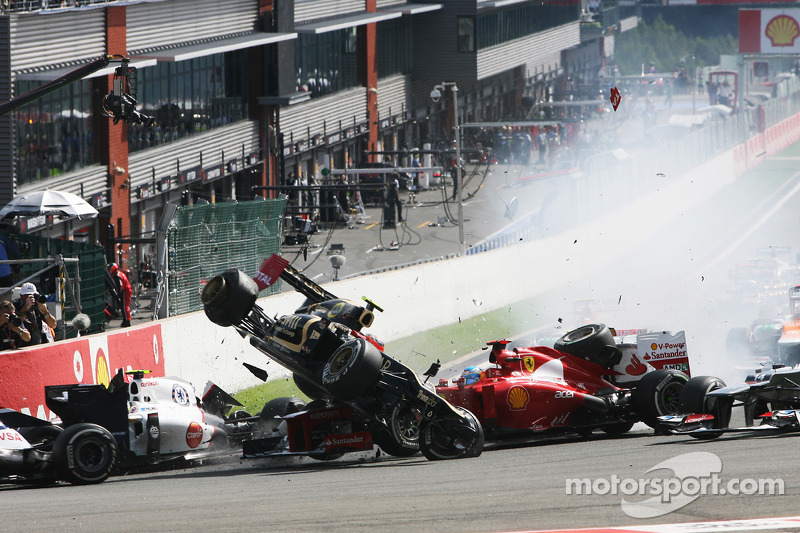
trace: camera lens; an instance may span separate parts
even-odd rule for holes
[[[20,326],[22,324],[22,320],[17,316],[16,315],[12,315],[10,318],[11,323],[16,326]]]
[[[35,297],[36,301],[40,303],[44,303],[47,301],[47,297],[45,295],[37,294]]]

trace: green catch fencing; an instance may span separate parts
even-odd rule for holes
[[[227,269],[236,268],[253,276],[266,258],[275,253],[280,253],[282,240],[282,222],[286,206],[286,198],[240,202],[230,202],[179,207],[167,234],[169,291],[168,298],[168,315],[172,316],[201,310],[200,292],[211,277]],[[277,284],[263,292],[261,296],[278,293],[281,285]]]
[[[21,253],[20,259],[38,260],[44,258],[52,258],[51,262],[32,262],[13,266],[17,286],[29,278],[34,283],[41,294],[50,297],[61,291],[64,304],[63,327],[60,323],[55,338],[74,337],[78,334],[71,326],[71,320],[77,315],[79,306],[81,312],[89,316],[91,322],[90,333],[105,331],[105,269],[106,263],[104,249],[100,245],[23,234],[0,232],[2,236],[14,243]],[[64,257],[64,282],[62,290],[58,268],[54,267],[42,274],[36,274],[51,265],[57,265],[57,256]],[[72,292],[66,283],[68,278],[73,284]],[[5,293],[3,299],[9,298],[10,294]],[[75,305],[75,300],[80,301],[79,305]]]

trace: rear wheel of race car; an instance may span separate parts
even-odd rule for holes
[[[469,411],[459,407],[455,407],[461,416],[457,417],[450,415],[430,420],[424,420],[421,425],[420,436],[420,449],[425,457],[430,460],[437,460],[476,457],[482,453],[484,442],[484,431],[478,419]]]
[[[67,427],[55,441],[53,448],[53,459],[56,471],[59,478],[74,484],[94,484],[103,482],[113,471],[117,463],[118,451],[117,443],[111,433],[104,428],[95,424],[81,423]]]
[[[237,324],[247,317],[256,301],[259,291],[255,281],[240,270],[230,269],[210,279],[201,293],[201,301],[204,306],[204,310],[207,316],[213,323],[225,327]]]
[[[387,454],[397,457],[407,457],[417,454],[420,450],[419,444],[421,412],[416,408],[404,402],[395,407],[388,422],[389,427],[381,426],[373,430],[373,438],[376,444]]]
[[[379,378],[383,357],[379,350],[365,339],[357,338],[348,341],[334,351],[323,369],[321,379],[322,385],[336,397],[342,400],[352,400],[372,388]]]
[[[615,346],[615,342],[612,334],[609,328],[604,324],[590,324],[578,328],[565,334],[554,343],[554,349],[582,358],[591,358],[598,354],[605,353],[609,346]]]
[[[658,417],[678,413],[681,392],[689,379],[683,372],[675,370],[656,370],[644,376],[633,391],[632,396],[632,404],[641,421],[655,429],[658,425]]]
[[[721,412],[722,406],[717,398],[709,398],[705,396],[711,391],[725,387],[725,383],[721,379],[710,376],[698,376],[690,379],[684,388],[680,395],[679,414],[710,414],[715,417],[713,425],[714,428],[722,428],[730,418],[730,413],[726,414]],[[705,440],[719,437],[721,432],[704,432],[700,433],[689,433],[692,437]],[[726,408],[730,411],[730,405]]]
[[[54,443],[57,438],[63,431],[61,427],[52,425],[39,426],[20,428],[19,432],[28,442],[33,447],[41,451],[48,452],[52,452]]]

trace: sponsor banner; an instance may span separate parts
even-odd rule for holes
[[[218,179],[224,176],[224,165],[221,164],[212,166],[203,172],[203,182],[210,182]]]
[[[800,8],[788,8],[786,9],[760,9],[756,10],[740,9],[739,14],[739,53],[784,54],[800,54]]]
[[[85,384],[107,384],[119,368],[150,370],[153,376],[164,376],[164,358],[161,325],[156,324],[145,327],[125,330],[118,333],[60,341],[34,348],[4,352],[0,360],[0,405],[43,419],[50,419],[50,413],[45,411],[44,387],[48,385]]]
[[[201,179],[203,174],[202,167],[196,165],[196,167],[182,171],[179,175],[179,181],[181,185],[193,182]]]

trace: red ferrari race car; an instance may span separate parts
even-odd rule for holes
[[[612,434],[626,433],[639,420],[654,428],[658,422],[658,416],[676,413],[681,391],[689,379],[689,366],[684,333],[672,334],[668,332],[640,332],[615,339],[615,331],[602,324],[590,324],[569,332],[556,341],[553,348],[543,346],[508,349],[509,340],[491,341],[487,366],[469,368],[451,383],[441,379],[436,391],[451,403],[473,412],[483,425],[486,438],[494,440],[555,431],[564,431],[587,435],[596,429]]]

